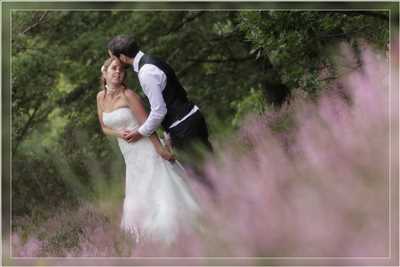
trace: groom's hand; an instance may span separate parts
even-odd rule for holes
[[[126,134],[124,139],[129,143],[132,143],[137,141],[143,137],[139,132],[135,131],[132,131]]]

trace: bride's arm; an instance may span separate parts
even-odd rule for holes
[[[148,115],[144,108],[144,106],[139,96],[131,90],[127,89],[124,92],[126,98],[130,108],[134,114],[140,125],[141,124],[142,125],[145,121],[146,120]],[[162,145],[160,141],[156,132],[155,132],[150,136],[149,137],[150,141],[152,142],[158,154],[160,154],[164,159],[169,160],[174,160],[174,157],[170,151]]]
[[[103,133],[107,135],[116,137],[123,138],[123,133],[122,131],[118,131],[105,126],[102,119],[102,114],[103,112],[101,106],[101,98],[103,97],[103,93],[101,92],[100,91],[97,95],[97,109],[98,117]]]

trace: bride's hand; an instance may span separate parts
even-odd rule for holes
[[[122,139],[127,140],[127,135],[131,132],[128,130],[120,130],[118,133],[119,137]]]
[[[173,162],[175,161],[175,157],[172,153],[172,152],[167,149],[168,148],[162,147],[158,149],[157,148],[157,152],[163,159]]]

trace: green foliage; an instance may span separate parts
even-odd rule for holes
[[[231,104],[237,112],[236,113],[232,121],[232,125],[236,127],[240,126],[241,121],[249,114],[256,114],[260,115],[264,113],[265,112],[266,104],[264,97],[264,96],[261,90],[256,90],[252,88],[251,87],[249,95],[244,98],[240,100],[234,101]]]
[[[64,182],[61,174],[49,156],[45,154],[26,153],[26,155],[19,155],[18,158],[13,160],[12,195],[12,211],[13,215],[33,214],[37,208],[44,208],[51,209],[65,201],[73,201],[74,199]]]
[[[375,45],[381,49],[386,49],[388,44],[389,16],[385,21],[385,16],[388,16],[387,12],[364,13],[360,12],[356,13],[337,11],[266,11],[252,12],[245,11],[240,13],[239,25],[246,37],[256,49],[260,49],[264,57],[268,58],[280,75],[282,81],[292,89],[300,87],[310,93],[314,93],[323,86],[320,71],[325,70],[334,75],[334,68],[329,48],[334,47],[341,42],[350,42],[357,45],[361,39]],[[378,18],[375,14],[382,16]]]

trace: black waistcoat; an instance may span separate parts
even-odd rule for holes
[[[164,72],[167,78],[166,86],[162,93],[163,98],[166,104],[167,113],[162,122],[162,126],[165,131],[169,132],[169,126],[176,121],[188,114],[194,105],[188,100],[186,92],[178,80],[172,68],[168,64],[161,60],[146,54],[142,56],[139,62],[139,70],[146,64],[151,64],[156,66]]]

